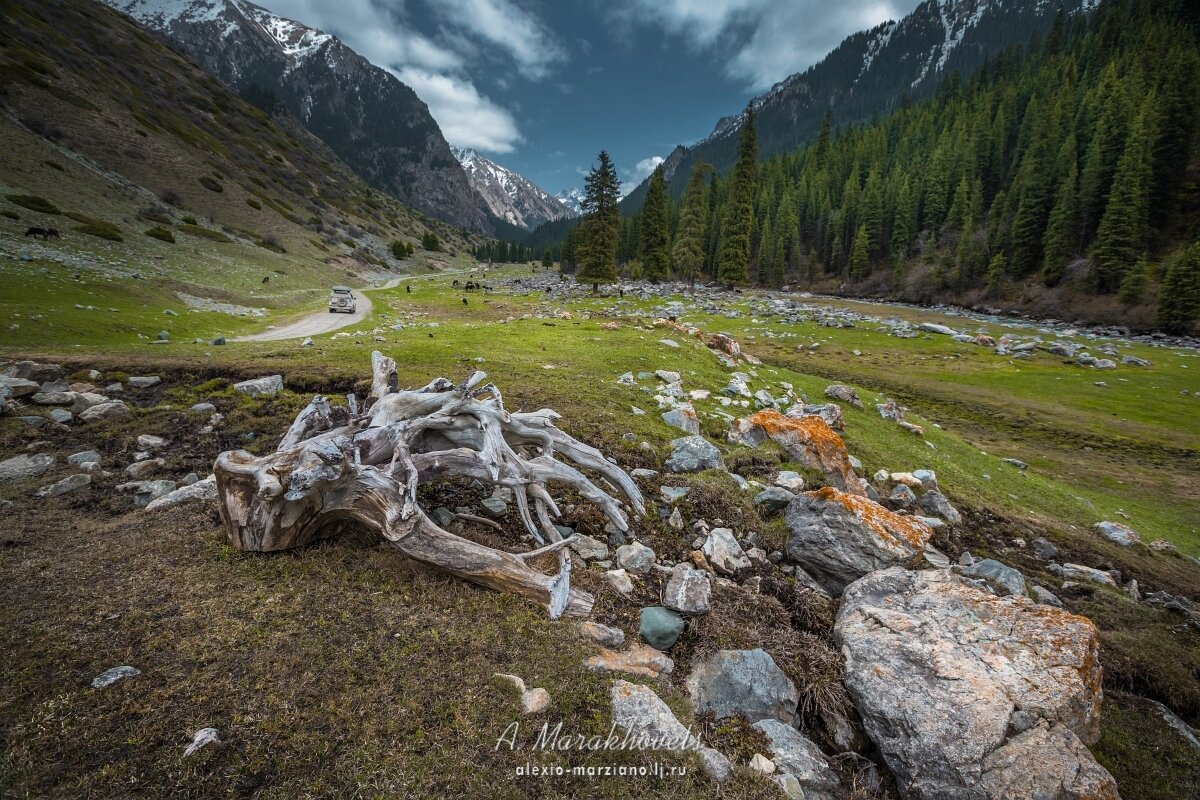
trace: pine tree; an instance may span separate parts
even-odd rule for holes
[[[1004,280],[1006,267],[1005,258],[1002,253],[997,253],[991,260],[988,267],[986,277],[986,290],[989,296],[994,296],[998,294]]]
[[[865,276],[869,268],[869,235],[865,224],[859,226],[858,230],[854,237],[849,256],[849,276],[851,280],[858,280]]]
[[[1150,96],[1131,129],[1115,175],[1107,204],[1097,232],[1097,237],[1092,256],[1096,288],[1103,293],[1117,290],[1126,272],[1134,266],[1144,253],[1148,228],[1149,202],[1152,174],[1152,159],[1155,131],[1153,96]]]
[[[739,135],[739,156],[731,174],[729,191],[721,227],[721,234],[717,262],[717,278],[728,286],[747,281],[754,221],[754,206],[757,176],[757,138],[753,109],[748,106],[745,113],[745,121]]]
[[[670,255],[669,206],[663,170],[660,164],[654,170],[650,179],[640,219],[638,250],[645,278],[655,284],[669,277]]]
[[[603,150],[598,154],[598,163],[585,178],[585,197],[582,204],[586,217],[582,225],[584,230],[580,247],[582,251],[581,265],[578,280],[592,285],[593,293],[597,292],[599,284],[615,282],[617,274],[615,261],[620,230],[620,221],[618,204],[620,184],[615,167],[607,152]]]
[[[554,260],[552,250],[549,246],[544,251],[541,263],[543,267],[549,269],[553,267]]]
[[[705,260],[705,247],[708,235],[708,208],[709,204],[707,174],[711,168],[707,163],[699,162],[693,167],[683,199],[682,210],[673,250],[673,263],[677,275],[689,283],[689,287],[694,289],[696,279],[703,271]]]
[[[1077,240],[1077,194],[1078,170],[1073,164],[1057,190],[1054,204],[1049,217],[1043,241],[1043,280],[1046,286],[1053,287],[1060,282],[1065,272],[1067,264],[1074,253]]]
[[[1168,269],[1161,287],[1155,323],[1158,328],[1170,334],[1186,335],[1193,330],[1200,312],[1200,242],[1197,242],[1175,259]]]

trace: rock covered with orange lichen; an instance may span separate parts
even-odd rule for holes
[[[896,514],[867,498],[825,487],[817,491],[801,494],[787,506],[785,517],[789,530],[787,554],[836,596],[850,583],[871,572],[893,566],[913,564],[920,558],[933,530],[914,517]]]
[[[942,570],[912,571],[897,567],[871,573],[846,588],[834,631],[845,658],[845,681],[870,737],[879,748],[906,798],[972,798],[1051,797],[1069,800],[1118,798],[1115,781],[1091,756],[1085,745],[1098,740],[1102,677],[1097,628],[1085,618],[1020,597],[995,597]]]
[[[835,488],[857,495],[865,495],[862,485],[851,464],[849,454],[841,437],[819,415],[789,417],[775,410],[764,410],[733,422],[728,437],[731,442],[754,447],[769,439],[783,447],[794,461],[808,468],[823,472]]]

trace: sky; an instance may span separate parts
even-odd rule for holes
[[[626,190],[636,185],[678,144],[688,144],[706,136],[720,117],[740,111],[748,100],[780,80],[815,63],[851,33],[907,14],[919,0],[523,0],[256,0],[271,11],[335,35],[374,64],[392,72],[425,100],[449,144],[474,148],[553,193],[582,185],[583,176],[603,148],[613,157]]]

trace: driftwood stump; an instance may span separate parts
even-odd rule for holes
[[[297,417],[274,453],[259,458],[243,450],[220,453],[214,466],[221,515],[230,545],[249,551],[274,551],[296,547],[338,532],[354,521],[378,532],[407,556],[475,583],[527,596],[547,606],[551,616],[587,616],[594,602],[590,594],[570,587],[571,555],[552,520],[560,514],[547,486],[561,482],[601,507],[615,526],[627,532],[629,520],[621,502],[595,484],[581,469],[603,478],[613,494],[623,493],[635,513],[644,513],[642,495],[630,477],[600,452],[556,428],[557,413],[548,409],[527,413],[507,413],[499,390],[480,371],[458,386],[441,377],[419,389],[398,391],[394,359],[372,353],[372,389],[360,410],[357,398],[350,394],[348,406],[335,406],[319,394]],[[511,488],[523,524],[541,547],[530,552],[510,553],[484,546],[442,530],[419,506],[416,495],[419,483],[447,476],[463,476]],[[527,567],[529,558],[556,551],[561,568],[555,577]]]

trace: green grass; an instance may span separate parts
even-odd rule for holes
[[[54,203],[42,197],[33,195],[13,194],[7,194],[4,199],[15,204],[36,212],[54,215],[58,215],[63,213]]]

